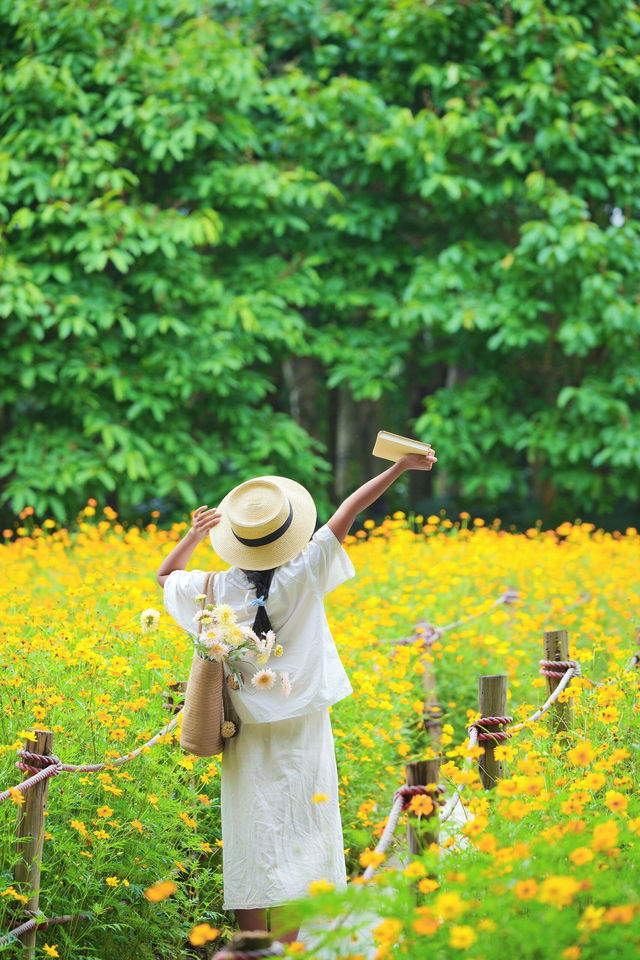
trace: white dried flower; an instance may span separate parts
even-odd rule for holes
[[[280,676],[281,685],[282,689],[282,695],[287,698],[291,692],[291,684],[290,677],[288,672],[281,672],[279,676]]]
[[[273,688],[276,680],[276,672],[270,669],[264,669],[256,672],[251,679],[252,686],[256,689],[268,690]]]
[[[142,631],[144,634],[156,629],[159,623],[160,615],[159,611],[153,608],[146,608],[140,615],[140,620]]]

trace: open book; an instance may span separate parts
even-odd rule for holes
[[[429,442],[423,442],[408,438],[385,431],[379,431],[372,453],[375,456],[389,460],[396,461],[406,454],[417,454],[426,455],[431,448]]]

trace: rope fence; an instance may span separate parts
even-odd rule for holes
[[[157,743],[162,738],[174,730],[182,713],[182,709],[174,719],[142,746],[116,759],[93,764],[71,764],[63,763],[56,755],[46,756],[19,749],[16,754],[24,759],[16,761],[16,767],[24,771],[33,772],[33,776],[23,781],[17,786],[8,789],[0,793],[0,802],[15,797],[16,792],[22,794],[32,787],[49,777],[57,775],[62,772],[97,772],[108,767],[119,766],[137,757]]]
[[[507,677],[480,677],[479,681],[504,681],[503,702],[498,698],[493,709],[470,724],[465,767],[471,767],[474,749],[481,743],[486,743],[485,753],[492,755],[495,746],[510,739],[515,733],[536,722],[548,712],[574,678],[582,676],[581,666],[577,661],[568,657],[568,641],[566,631],[545,632],[545,658],[540,660],[540,673],[547,678],[551,691],[545,703],[528,718],[513,725],[513,718],[505,714]],[[64,772],[95,772],[127,763],[147,751],[175,729],[183,712],[179,707],[173,707],[174,718],[143,745],[117,758],[97,763],[64,763],[50,750],[52,743],[48,740],[49,751],[37,752],[23,748],[17,751],[16,767],[30,775],[18,785],[0,793],[0,802],[11,799],[20,801],[26,792],[39,785],[41,790],[47,791],[47,780]],[[460,784],[440,811],[440,795],[445,789],[434,782],[438,778],[425,774],[440,765],[438,760],[413,765],[422,768],[423,781],[402,786],[397,790],[382,834],[374,852],[382,860],[392,840],[402,813],[410,808],[414,797],[427,796],[431,798],[433,811],[425,819],[443,824],[452,816],[464,789],[464,783]],[[30,957],[34,956],[35,932],[51,925],[91,919],[91,914],[71,914],[50,918],[38,914],[0,937],[0,947],[21,937]],[[494,601],[488,609],[438,628],[429,624],[416,626],[412,642],[422,642],[429,646],[444,633],[478,619],[499,605],[516,603],[518,596],[517,591],[509,589]],[[440,736],[439,721],[443,713],[437,703],[429,705],[423,724],[433,739]],[[39,870],[36,881],[29,875],[29,886],[34,890],[28,906],[37,908],[39,893]],[[488,789],[500,774],[495,767],[490,775],[481,769],[481,778]],[[369,881],[377,868],[376,857],[363,873],[361,881]],[[623,673],[640,666],[640,651],[635,653]],[[587,601],[590,597],[585,595],[563,609],[569,609]],[[435,695],[435,684],[431,675],[428,691]],[[557,719],[566,730],[567,716],[561,716]],[[185,683],[171,685],[184,691]],[[48,731],[39,731],[39,735],[53,736]],[[601,682],[589,680],[593,685],[602,686]],[[42,839],[39,835],[40,857]],[[26,913],[38,913],[32,909]]]
[[[82,914],[65,915],[47,919],[46,918],[34,917],[0,937],[0,946],[5,946],[13,940],[34,930],[44,930],[51,926],[78,921],[91,920],[92,914],[80,913]]]

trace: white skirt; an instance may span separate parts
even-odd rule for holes
[[[277,906],[307,895],[310,882],[325,879],[341,889],[347,886],[333,735],[328,708],[312,714],[271,723],[244,724],[238,736],[225,745],[222,766],[221,801],[223,853],[224,909],[246,909]],[[324,795],[327,799],[314,802],[315,795]]]

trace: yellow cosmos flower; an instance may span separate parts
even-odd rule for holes
[[[576,746],[567,752],[567,756],[570,762],[575,766],[585,767],[589,765],[595,756],[595,752],[590,741],[586,740]]]
[[[367,849],[360,854],[360,863],[364,868],[371,866],[377,868],[385,859],[385,853],[377,853],[376,851]]]
[[[558,875],[554,875],[543,880],[541,884],[537,899],[541,902],[557,908],[562,908],[571,904],[575,895],[579,888],[578,882],[572,876]]]
[[[459,893],[455,891],[443,892],[436,897],[435,908],[437,915],[442,919],[446,921],[455,920],[466,910],[468,905],[463,901]]]
[[[451,927],[449,938],[449,943],[451,947],[463,950],[467,949],[476,941],[477,937],[476,933],[470,926],[466,925],[463,926],[455,925]]]
[[[334,888],[334,884],[328,881],[324,878],[310,883],[308,889],[310,895],[314,896],[331,890]]]
[[[426,870],[423,864],[418,861],[412,861],[403,872],[404,875],[411,879],[415,879],[425,877]]]
[[[592,849],[596,851],[608,851],[614,848],[618,844],[619,829],[617,824],[613,821],[608,821],[602,824],[598,824],[594,829],[593,838],[591,844]]]
[[[397,939],[403,927],[402,921],[396,918],[386,918],[374,928],[372,932],[375,939],[380,942],[393,944]]]
[[[574,849],[570,855],[570,860],[575,864],[579,866],[591,861],[594,857],[592,850],[587,847],[579,847]]]
[[[418,886],[420,892],[427,894],[439,888],[439,883],[434,879],[425,877],[425,878],[419,881]]]
[[[602,925],[605,911],[605,907],[599,907],[588,905],[584,911],[577,925],[578,930],[590,933],[598,930]]]

